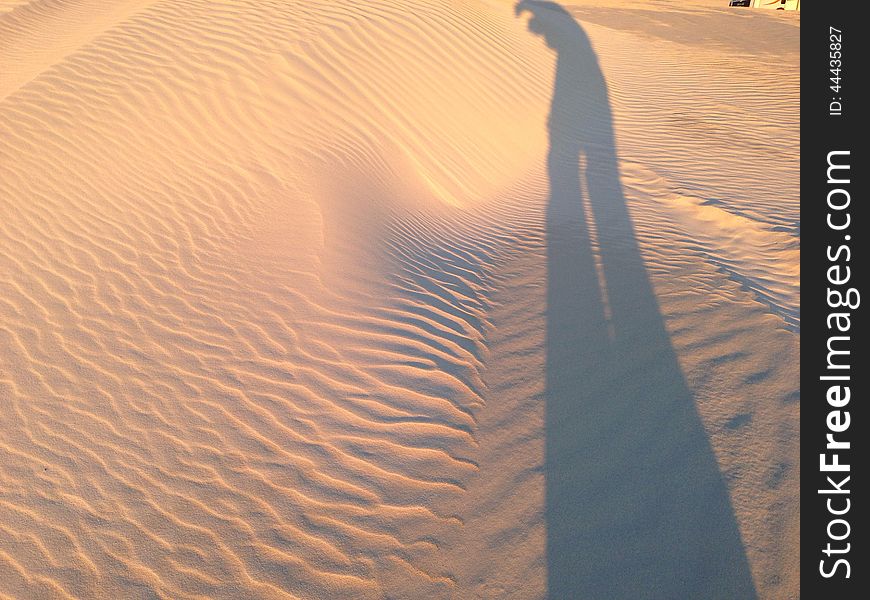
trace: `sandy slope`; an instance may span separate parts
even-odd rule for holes
[[[663,597],[669,586],[707,598],[723,597],[730,585],[763,598],[797,598],[799,336],[798,15],[730,10],[711,0],[666,3],[578,2],[567,7],[593,43],[582,59],[603,73],[599,88],[565,51],[548,47],[504,1],[362,1],[0,0],[0,596],[14,598],[535,598],[572,596],[560,562],[559,531],[577,540],[612,531],[613,547],[587,545],[588,565],[603,560],[631,597]],[[572,160],[553,163],[554,122],[557,67],[578,80],[572,114],[590,151],[607,145],[611,111],[626,215],[620,223],[599,217],[577,265],[588,263],[600,286],[601,342],[555,344],[576,314],[593,310],[554,284],[554,169],[571,179]],[[686,536],[706,541],[697,563],[638,534],[669,505],[700,499],[734,531],[728,543],[686,521]],[[614,395],[609,414],[570,396],[563,426],[552,421],[558,397],[580,387]],[[665,376],[684,389],[686,406],[645,407],[626,400],[663,386]],[[634,568],[631,556],[672,557],[673,582],[657,581]],[[565,381],[558,370],[588,356],[597,353],[600,367]],[[597,163],[588,158],[586,188],[595,212]],[[562,472],[581,474],[565,488],[552,487]],[[638,250],[644,264],[612,268]],[[650,496],[649,475],[671,490]],[[632,305],[649,279],[649,303]],[[575,35],[554,20],[555,36]],[[619,342],[623,322],[632,342]]]

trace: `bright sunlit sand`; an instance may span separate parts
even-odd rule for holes
[[[599,599],[792,599],[799,596],[799,13],[729,8],[727,0],[525,2],[490,0],[222,0],[0,0],[0,597],[6,598]]]

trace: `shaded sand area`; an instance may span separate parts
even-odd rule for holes
[[[721,1],[525,3],[495,1],[0,0],[0,598],[226,598],[381,599],[419,598],[797,598],[798,577],[799,257],[799,14],[729,9]]]

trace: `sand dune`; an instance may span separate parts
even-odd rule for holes
[[[797,597],[799,259],[798,14],[730,11],[711,1],[665,3],[655,12],[644,2],[577,2],[565,7],[592,44],[579,62],[533,33],[510,1],[351,2],[0,0],[0,596],[12,598],[524,598],[574,597],[561,565],[557,531],[576,541],[598,526],[616,532],[670,504],[646,493],[619,457],[621,448],[645,448],[662,483],[697,475],[729,538],[707,557],[721,572],[689,564],[674,577],[674,589],[712,599],[731,589],[762,598]],[[553,163],[553,147],[562,136],[585,144],[590,239],[578,260],[598,277],[591,286],[554,288],[554,172],[576,177],[570,158]],[[572,390],[608,389],[615,382],[665,381],[680,388],[681,407],[639,409],[629,389],[615,392],[614,415],[591,407]],[[630,590],[642,577],[631,556],[667,556],[667,549],[644,546],[642,534],[620,560],[606,544],[583,550],[609,561],[619,589]],[[570,496],[600,478],[589,465],[611,465],[617,504]],[[579,85],[565,122],[578,131],[556,130],[559,63]],[[624,214],[597,214],[595,185],[614,174]],[[587,378],[564,380],[559,369],[586,360],[587,351],[614,358]],[[600,306],[600,340],[575,333],[571,314],[592,314]],[[552,421],[561,395],[577,440]],[[544,16],[551,36],[573,36],[567,21]],[[590,159],[609,143],[618,172]],[[679,443],[691,444],[687,460],[665,460]],[[585,478],[564,488],[552,484],[563,471]],[[632,597],[665,597],[665,588],[643,586]],[[676,430],[655,415],[675,415]]]

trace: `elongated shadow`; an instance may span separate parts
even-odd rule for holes
[[[757,597],[725,483],[680,368],[643,263],[620,183],[607,89],[597,58],[582,27],[557,3],[526,1],[515,6],[518,14],[530,12],[529,31],[541,35],[558,56],[549,124],[548,168],[550,191],[547,218],[546,500],[548,592],[551,599],[751,599]]]

